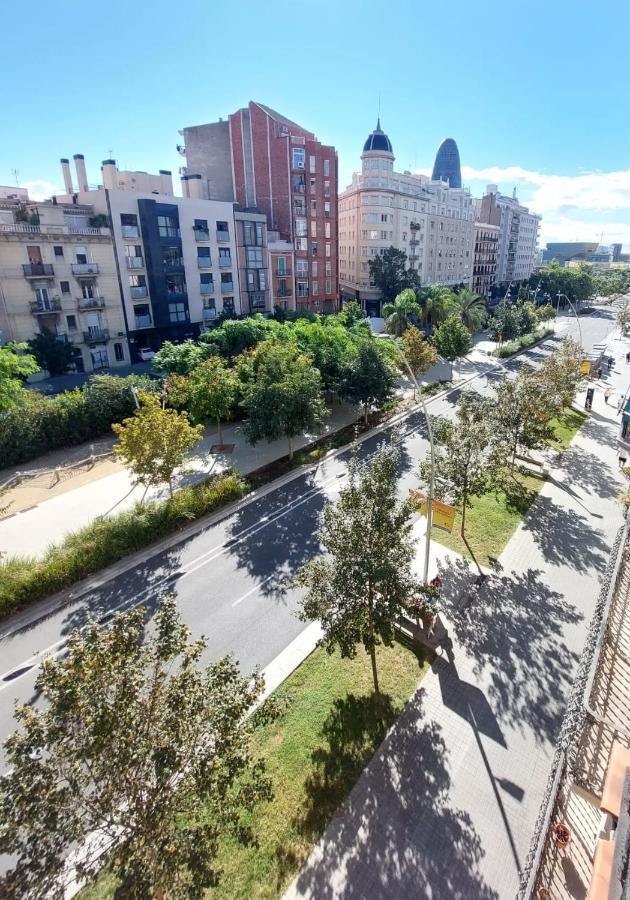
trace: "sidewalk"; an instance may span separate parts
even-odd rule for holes
[[[615,405],[605,405],[602,391],[610,385],[617,396],[625,390],[628,373],[624,358],[630,343],[608,339],[609,352],[617,358],[614,369],[596,392],[592,414],[568,450],[561,455],[544,488],[500,557],[501,568],[477,591],[471,587],[471,568],[462,560],[442,560],[438,567],[449,593],[445,603],[453,647],[448,656],[437,660],[286,894],[287,898],[398,900],[421,897],[497,900],[514,898],[548,775],[555,740],[600,583],[622,515],[616,499],[623,482],[617,466],[616,438],[619,425]]]

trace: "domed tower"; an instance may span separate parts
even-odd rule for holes
[[[364,144],[363,151],[361,156],[363,171],[371,169],[382,169],[393,171],[394,155],[391,142],[388,137],[381,129],[379,116],[375,130],[368,137]]]
[[[462,184],[459,152],[456,142],[451,138],[445,138],[439,146],[436,156],[432,174],[432,180],[436,181],[440,180],[447,181],[451,188],[461,188]]]

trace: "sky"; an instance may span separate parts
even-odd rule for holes
[[[175,177],[184,160],[176,153],[180,128],[218,120],[254,99],[263,102],[306,127],[338,150],[341,189],[359,167],[362,144],[374,125],[380,103],[381,124],[393,143],[397,170],[429,171],[439,142],[448,135],[458,141],[464,181],[478,197],[489,182],[510,194],[515,186],[520,200],[542,215],[541,247],[549,240],[598,240],[623,243],[630,251],[630,4],[625,0],[568,0],[409,2],[402,0],[314,0],[301,4],[287,0],[190,0],[183,4],[143,0],[30,1],[5,0],[2,11],[3,49],[3,87],[0,111],[0,184],[21,184],[37,200],[63,188],[58,158],[84,153],[90,182],[99,182],[101,161],[113,155],[121,168],[146,170],[171,169]]]

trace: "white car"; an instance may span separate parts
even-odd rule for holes
[[[153,359],[155,355],[155,351],[148,347],[144,347],[139,349],[139,355],[141,361],[149,361]]]

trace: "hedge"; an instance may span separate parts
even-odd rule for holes
[[[508,357],[542,340],[549,335],[553,333],[553,328],[548,327],[542,330],[525,334],[514,340],[503,344],[493,352],[493,355],[502,358]]]
[[[0,618],[53,593],[69,587],[129,554],[145,548],[154,542],[177,531],[194,520],[244,496],[250,486],[238,475],[233,473],[223,473],[207,481],[177,491],[173,498],[136,505],[130,509],[108,518],[100,517],[87,526],[66,536],[60,544],[52,544],[42,559],[12,557],[0,562]]]
[[[76,445],[110,432],[112,423],[119,422],[133,413],[135,402],[131,388],[137,387],[143,390],[154,390],[157,382],[145,376],[130,376],[123,378],[110,375],[97,375],[91,377],[83,388],[65,392],[55,397],[46,397],[35,391],[24,390],[22,402],[0,417],[0,469],[32,459],[46,452],[57,448]]]

